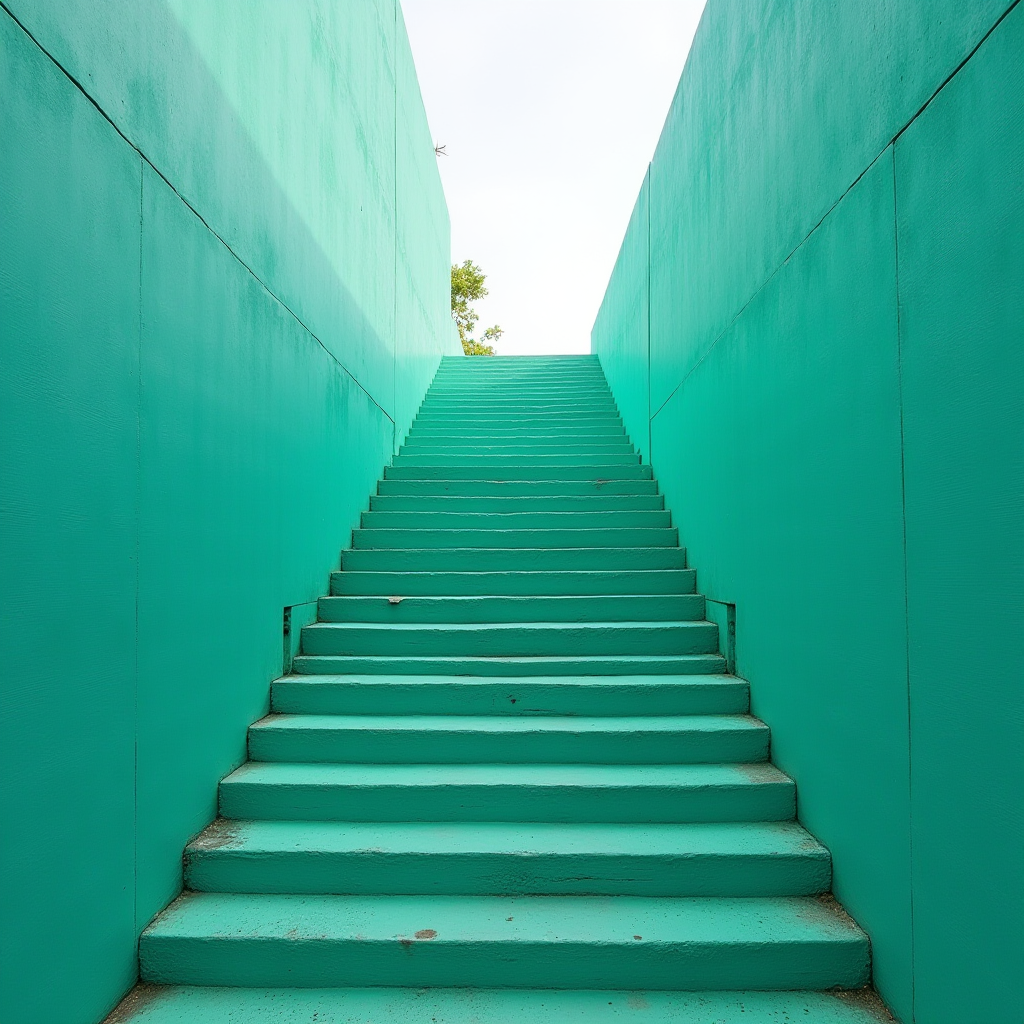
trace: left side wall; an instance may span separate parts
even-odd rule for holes
[[[69,0],[4,0],[0,12],[0,638],[4,670],[0,688],[0,1020],[96,1024],[135,980],[138,931],[180,888],[182,846],[214,816],[217,780],[245,758],[245,727],[266,710],[269,681],[282,671],[282,610],[316,600],[383,466],[396,448],[442,355],[460,352],[448,311],[448,218],[397,0],[338,5],[322,0],[281,5],[269,0],[148,0],[130,5]]]

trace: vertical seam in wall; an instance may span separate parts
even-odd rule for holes
[[[652,376],[651,359],[651,282],[652,272],[651,249],[651,206],[652,196],[651,173],[652,164],[649,163],[646,175],[647,183],[646,249],[646,287],[647,383],[647,400],[648,404],[647,421],[648,449],[648,463],[652,465],[654,460],[653,449],[651,406],[651,380]]]
[[[394,160],[393,188],[394,246],[393,284],[393,373],[392,396],[393,405],[392,428],[392,456],[398,452],[398,433],[397,422],[398,412],[397,389],[399,341],[398,303],[398,243],[399,235],[398,224],[398,129],[399,63],[398,54],[399,14],[399,0],[394,0],[394,17],[393,52],[395,57],[394,72],[394,129],[393,138]]]
[[[902,530],[904,593],[906,690],[908,772],[908,858],[910,929],[910,959],[911,1019],[916,1021],[916,965],[914,909],[913,804],[912,768],[913,761],[912,748],[913,744],[909,625],[909,577],[907,543],[906,471],[901,302],[899,270],[900,266],[896,150],[895,140],[891,145],[893,196],[894,261],[896,310],[897,377],[900,429],[901,516]]]
[[[750,294],[719,334],[715,336],[707,348],[683,376],[651,417],[653,421],[680,389],[687,378],[707,357],[713,349],[743,314],[752,300],[811,237],[819,228],[890,146],[894,144],[970,61],[996,29],[1023,0],[1014,0],[985,32],[972,49],[939,85],[922,105],[895,133],[855,179],[829,207],[797,244]]]
[[[140,631],[139,627],[141,571],[140,563],[141,541],[141,500],[142,486],[141,433],[143,309],[144,195],[145,161],[139,154],[139,251],[138,314],[136,356],[136,427],[135,502],[135,583],[134,701],[133,744],[133,868],[132,921],[133,933],[138,931],[138,881],[139,749]]]

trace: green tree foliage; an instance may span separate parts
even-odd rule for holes
[[[451,302],[452,316],[456,323],[465,355],[480,355],[491,356],[495,354],[493,344],[499,340],[503,332],[498,324],[488,328],[483,332],[478,342],[473,336],[479,317],[471,304],[489,294],[485,286],[486,275],[469,259],[460,265],[456,264],[451,267]]]

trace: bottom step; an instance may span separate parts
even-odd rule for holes
[[[299,989],[170,987],[139,985],[109,1019],[109,1024],[325,1024],[569,1024],[620,1024],[625,1021],[647,1024],[778,1024],[789,1021],[813,1024],[877,1024],[894,1020],[873,994],[865,990],[843,993],[821,992],[651,992],[384,988],[368,989]]]

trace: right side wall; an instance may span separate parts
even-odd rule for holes
[[[876,985],[901,1021],[923,1024],[1017,1024],[1024,1016],[1019,967],[1024,961],[1024,408],[1024,7],[1001,0],[776,0],[709,0],[591,337],[633,439],[652,462],[707,596],[736,605],[738,671],[751,680],[754,711],[772,727],[774,760],[798,782],[800,818],[833,851],[835,895],[872,936]]]

